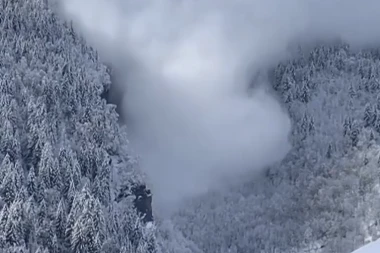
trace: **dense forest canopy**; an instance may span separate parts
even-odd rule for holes
[[[142,177],[136,169],[136,160],[128,155],[125,130],[118,125],[118,116],[115,111],[115,106],[108,104],[99,96],[110,84],[110,77],[106,67],[100,61],[96,51],[85,44],[84,40],[76,34],[70,24],[62,21],[48,7],[47,1],[37,0],[25,1],[1,0],[0,5],[0,49],[0,100],[1,106],[0,143],[0,247],[3,252],[82,252],[145,252],[154,248],[153,232],[147,231],[130,201],[113,201],[119,194],[119,189],[131,189],[138,185],[143,185]]]

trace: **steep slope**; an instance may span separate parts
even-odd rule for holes
[[[192,201],[174,216],[174,224],[168,221],[159,221],[159,235],[156,244],[153,230],[144,226],[128,197],[135,192],[137,204],[142,191],[144,183],[135,160],[129,156],[125,131],[118,126],[115,108],[100,98],[110,81],[107,69],[100,61],[95,51],[86,45],[83,39],[76,35],[71,26],[63,23],[54,15],[43,0],[0,0],[0,105],[0,248],[7,252],[151,252],[156,246],[164,252],[318,252],[349,252],[361,246],[371,237],[375,239],[379,237],[379,205],[380,107],[377,93],[380,89],[380,55],[377,50],[354,52],[345,43],[334,46],[319,46],[307,53],[301,51],[296,59],[279,65],[270,75],[274,89],[290,113],[293,123],[292,141],[293,148],[284,161],[268,169],[261,179],[247,181],[224,192],[213,192]]]
[[[61,22],[49,8],[47,0],[0,0],[0,7],[0,141],[0,247],[3,252],[83,252],[149,252],[154,248],[153,230],[146,230],[139,218],[131,202],[127,201],[114,202],[120,188],[130,191],[133,186],[143,185],[143,178],[136,168],[137,163],[129,156],[125,131],[118,126],[115,107],[99,97],[106,87],[110,85],[110,78],[106,68],[99,60],[96,52],[85,44],[82,38],[78,37],[70,26]]]
[[[272,73],[273,86],[291,115],[293,125],[292,138],[293,149],[281,163],[268,169],[265,176],[257,180],[252,180],[223,193],[213,193],[191,202],[175,216],[175,223],[187,237],[197,243],[204,252],[336,252],[343,253],[352,251],[365,243],[365,239],[370,236],[377,238],[379,229],[379,173],[378,169],[380,150],[379,139],[380,119],[378,99],[380,70],[379,54],[377,50],[353,51],[345,43],[331,46],[326,45],[318,46],[310,52],[299,51],[298,57],[294,60],[279,64]]]

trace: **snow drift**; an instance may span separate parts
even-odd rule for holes
[[[120,81],[116,84],[123,93],[122,113],[127,117],[132,145],[142,157],[142,167],[151,179],[156,200],[163,206],[226,184],[249,171],[259,171],[266,166],[282,159],[289,149],[288,136],[291,127],[289,118],[269,92],[264,73],[254,80],[253,76],[288,55],[288,46],[293,42],[340,37],[358,45],[376,42],[379,36],[375,24],[380,2],[368,0],[357,1],[269,0],[240,0],[236,1],[218,0],[191,1],[177,0],[134,1],[130,0],[61,0],[63,13],[71,19],[91,44],[98,48],[103,58],[117,66]]]

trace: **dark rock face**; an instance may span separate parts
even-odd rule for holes
[[[134,197],[133,203],[135,208],[139,215],[142,219],[144,223],[151,222],[153,221],[152,206],[152,195],[150,189],[146,189],[146,185],[133,185],[130,187],[126,186],[121,189],[119,194],[115,199],[116,203],[121,201],[125,198],[132,196]]]
[[[150,190],[146,189],[146,185],[141,185],[135,188],[132,188],[132,193],[135,197],[134,201],[133,202],[135,207],[139,214],[142,218],[144,222],[149,222],[153,221],[152,208],[152,195]]]

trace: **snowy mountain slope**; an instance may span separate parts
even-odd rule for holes
[[[377,224],[380,217],[378,205],[379,191],[379,122],[380,118],[377,94],[379,90],[379,55],[376,50],[370,51],[352,52],[346,44],[332,45],[323,45],[305,54],[301,54],[297,59],[278,65],[273,76],[273,86],[288,109],[293,121],[293,131],[292,135],[293,149],[281,163],[268,169],[264,179],[249,181],[223,193],[212,193],[191,201],[174,217],[175,222],[187,238],[193,240],[206,252],[224,252],[228,249],[234,249],[238,252],[253,252],[259,250],[266,252],[297,252],[301,249],[310,248],[319,252],[349,252],[363,245],[368,235],[377,238],[379,229]],[[214,231],[220,231],[217,237],[203,239]]]
[[[368,1],[360,6],[354,1],[342,6],[334,2],[317,1],[309,7],[309,1],[240,1],[226,9],[221,1],[194,1],[201,4],[175,5],[175,12],[171,4],[179,1],[164,1],[157,5],[153,2],[128,2],[118,5],[121,1],[66,1],[63,9],[87,38],[110,58],[115,54],[125,54],[143,66],[139,71],[130,71],[122,90],[127,86],[125,109],[136,135],[142,131],[143,147],[139,149],[148,162],[145,167],[164,198],[182,200],[187,203],[173,218],[173,226],[161,227],[160,246],[166,240],[175,252],[179,250],[191,240],[203,252],[311,252],[350,252],[365,243],[366,238],[378,236],[378,201],[368,201],[378,198],[379,178],[378,172],[380,119],[378,96],[379,90],[379,53],[375,50],[352,51],[346,43],[318,45],[310,51],[299,48],[298,56],[287,62],[282,62],[268,74],[273,89],[290,115],[293,125],[291,136],[292,149],[282,161],[268,168],[262,177],[250,180],[247,174],[245,182],[223,192],[212,192],[195,199],[184,199],[183,189],[198,194],[211,185],[211,179],[217,178],[223,163],[227,163],[226,170],[232,178],[241,168],[253,170],[260,155],[260,148],[271,139],[276,131],[268,130],[269,136],[259,135],[252,139],[246,138],[255,132],[258,120],[252,120],[252,126],[245,121],[225,131],[221,127],[241,121],[225,116],[230,106],[225,96],[214,105],[213,100],[222,83],[235,90],[241,70],[246,70],[246,61],[260,65],[253,72],[279,59],[290,41],[307,35],[327,41],[334,35],[340,35],[358,46],[376,41],[377,33],[368,32],[378,17],[371,12],[377,1]],[[203,149],[191,142],[201,140],[205,144],[210,134],[218,145]],[[287,132],[286,124],[270,123],[265,129],[275,126],[282,132],[286,143]],[[186,101],[197,102],[202,110],[194,112],[192,106],[181,108]],[[175,236],[166,236],[164,232],[177,229],[181,231]],[[248,146],[241,149],[242,143],[259,144],[259,150]],[[220,112],[222,121],[207,121]],[[274,151],[268,154],[269,161],[279,153]],[[248,13],[243,20],[235,13]],[[242,82],[244,92],[248,83]],[[196,183],[206,181],[205,187]],[[203,136],[203,129],[211,130]],[[217,169],[206,174],[208,168]],[[210,158],[218,163],[207,163]],[[240,163],[250,157],[249,163]],[[185,110],[171,110],[178,107]]]
[[[270,76],[273,80],[272,85],[291,116],[293,123],[292,142],[293,148],[284,161],[269,168],[261,178],[254,180],[247,177],[246,181],[222,192],[211,192],[196,199],[186,200],[186,205],[173,217],[173,221],[157,220],[158,229],[143,226],[128,200],[117,204],[113,201],[124,181],[141,184],[144,180],[137,170],[138,164],[129,156],[125,131],[118,126],[116,110],[100,98],[105,86],[110,85],[109,76],[96,51],[86,45],[85,41],[76,35],[72,27],[60,21],[49,9],[45,1],[36,0],[24,1],[0,0],[0,29],[2,33],[0,49],[0,248],[6,252],[151,252],[156,247],[163,252],[203,253],[292,252],[345,253],[364,245],[367,237],[378,238],[380,217],[379,195],[380,131],[380,107],[378,95],[380,88],[380,54],[376,49],[354,52],[345,44],[318,46],[310,52],[298,55],[294,60],[278,65]],[[374,242],[353,253],[368,253],[377,249],[378,243]]]
[[[96,51],[85,44],[84,40],[75,33],[71,26],[62,22],[49,8],[48,1],[38,0],[19,1],[11,0],[0,0],[0,7],[0,203],[0,252],[113,252],[128,251],[150,252],[154,246],[154,231],[146,231],[131,203],[115,204],[114,200],[121,183],[133,182],[137,184],[142,183],[137,169],[129,155],[124,130],[118,127],[118,116],[115,111],[115,106],[108,104],[100,97],[105,87],[110,86],[110,78],[106,68],[100,61]]]

